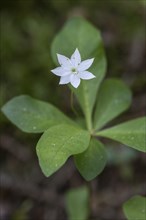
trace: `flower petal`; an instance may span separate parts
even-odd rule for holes
[[[80,78],[86,80],[91,79],[97,77],[90,72],[88,71],[84,71],[82,72],[81,72],[78,74]]]
[[[78,67],[78,71],[84,71],[88,69],[92,64],[94,60],[94,58],[90,59],[88,59],[84,61],[81,62]]]
[[[57,54],[58,61],[60,65],[64,67],[66,69],[68,69],[72,67],[70,59],[63,55]]]
[[[66,76],[62,76],[60,79],[59,85],[60,84],[66,84],[70,82],[70,79],[71,75],[70,74]]]
[[[81,62],[81,57],[78,49],[76,48],[75,52],[72,54],[71,58],[71,62],[73,65],[73,66],[77,67]]]
[[[64,76],[69,74],[69,72],[63,68],[62,67],[58,67],[50,71],[53,73],[58,76]]]
[[[80,79],[77,75],[73,74],[72,73],[70,80],[71,78],[71,85],[76,88],[78,87],[80,83]]]

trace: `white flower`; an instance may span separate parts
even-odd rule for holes
[[[76,88],[79,86],[81,80],[80,79],[88,80],[96,77],[92,73],[86,70],[93,64],[94,58],[85,60],[81,62],[81,56],[78,49],[77,48],[73,54],[72,53],[71,59],[68,58],[63,55],[57,54],[58,61],[61,66],[56,68],[50,71],[56,75],[61,77],[60,80],[59,84],[66,84],[71,83],[72,86]]]

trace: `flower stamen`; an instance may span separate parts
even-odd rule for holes
[[[77,69],[76,68],[72,68],[71,71],[73,74],[77,74]]]

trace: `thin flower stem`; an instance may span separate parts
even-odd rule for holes
[[[73,97],[74,99],[74,94],[72,90],[71,93],[71,99],[70,100],[71,108],[74,113],[78,118],[79,116],[77,112],[74,107],[74,101]]]
[[[92,132],[92,125],[91,118],[86,116],[86,121],[88,130],[91,132]]]

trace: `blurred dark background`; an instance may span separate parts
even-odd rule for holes
[[[61,28],[67,19],[73,16],[83,16],[95,26],[100,29],[103,37],[108,63],[107,77],[118,77],[125,81],[131,88],[133,92],[133,102],[131,108],[120,117],[116,119],[116,123],[144,115],[146,107],[146,98],[145,94],[146,82],[145,72],[146,68],[145,62],[146,44],[145,46],[146,32],[145,20],[146,14],[146,5],[145,0],[120,0],[118,1],[110,0],[99,1],[93,0],[14,0],[1,0],[1,36],[0,41],[1,53],[0,57],[1,65],[1,89],[0,102],[1,106],[7,101],[13,97],[22,94],[28,94],[36,98],[48,101],[52,103],[58,107],[69,116],[74,117],[70,107],[70,90],[65,86],[58,86],[58,78],[49,72],[54,66],[50,53],[50,49],[51,43],[55,35]],[[145,183],[146,179],[144,168],[146,164],[146,159],[144,154],[126,147],[114,142],[103,140],[107,147],[107,151],[109,156],[109,162],[102,174],[88,184],[84,181],[75,168],[71,158],[62,169],[49,178],[44,177],[40,169],[35,150],[36,143],[40,135],[26,134],[20,131],[14,126],[1,114],[0,122],[1,134],[1,199],[0,203],[2,220],[68,220],[64,200],[64,196],[67,191],[72,188],[87,184],[90,190],[91,194],[90,203],[90,219],[111,220],[119,220],[124,219],[121,207],[124,201],[134,194],[140,194],[144,195],[146,192],[146,187]]]

